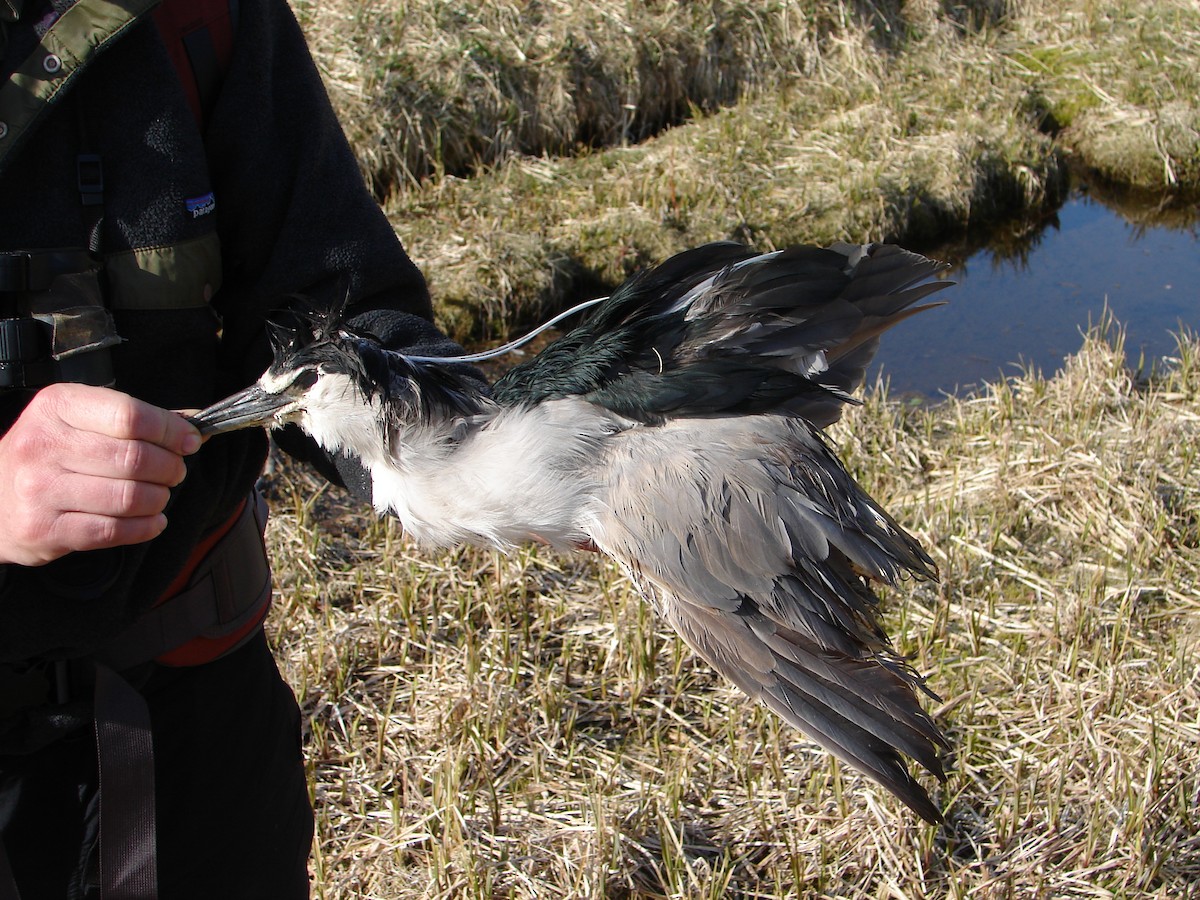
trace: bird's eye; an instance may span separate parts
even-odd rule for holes
[[[300,371],[291,383],[291,388],[305,391],[311,388],[316,382],[318,378],[318,370],[311,368]]]

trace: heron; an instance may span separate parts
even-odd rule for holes
[[[944,782],[943,760],[951,745],[919,700],[932,692],[909,661],[896,652],[879,619],[875,584],[938,578],[932,557],[847,472],[824,434],[860,387],[883,330],[938,303],[915,304],[950,283],[932,278],[943,266],[892,244],[802,246],[762,253],[735,242],[718,242],[690,249],[635,275],[594,306],[586,320],[486,387],[461,366],[482,356],[422,357],[386,349],[373,335],[350,328],[335,312],[312,315],[304,325],[271,325],[274,360],[258,382],[194,416],[202,434],[295,423],[328,453],[355,456],[368,477],[374,507],[395,516],[418,543],[438,548],[467,543],[509,550],[527,542],[607,553],[691,648],[724,676],[836,757],[871,777],[931,824],[943,821],[939,808],[909,769],[909,758]]]

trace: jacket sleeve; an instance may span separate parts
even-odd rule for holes
[[[207,127],[206,144],[222,243],[223,285],[212,303],[223,321],[221,370],[231,379],[220,388],[233,391],[255,380],[271,361],[263,325],[271,310],[286,307],[291,296],[327,309],[345,302],[348,321],[377,335],[392,349],[451,356],[462,351],[431,324],[432,308],[426,284],[364,182],[294,16],[285,0],[242,0],[233,57]],[[355,478],[339,474],[339,467],[294,435],[284,435],[280,442],[289,452],[311,462],[334,481],[355,483]]]

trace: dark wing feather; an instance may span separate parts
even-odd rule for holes
[[[656,267],[638,272],[615,290],[610,297],[594,309],[586,321],[542,350],[535,358],[508,371],[493,386],[493,397],[503,405],[530,404],[574,394],[584,394],[656,358],[655,353],[669,352],[670,344],[676,340],[681,314],[670,310],[696,285],[724,267],[757,255],[753,250],[733,242],[717,242],[680,253]]]
[[[500,404],[534,403],[575,394],[638,421],[656,423],[672,417],[777,412],[802,416],[822,427],[837,419],[849,393],[860,385],[880,332],[916,311],[911,305],[947,283],[917,284],[939,271],[938,264],[890,245],[799,247],[760,256],[738,244],[719,243],[693,249],[631,279],[596,309],[591,319],[500,380],[493,392]]]

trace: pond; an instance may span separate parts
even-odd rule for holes
[[[1001,228],[982,246],[960,243],[921,250],[952,265],[946,276],[957,284],[937,296],[948,304],[907,320],[886,334],[867,384],[881,373],[889,382],[891,395],[933,398],[1017,374],[1030,365],[1049,377],[1082,344],[1082,331],[1102,317],[1106,306],[1125,329],[1128,364],[1148,370],[1174,353],[1180,327],[1200,329],[1200,229],[1197,205],[1105,192],[1099,186],[1077,179],[1067,202],[1045,221]]]

